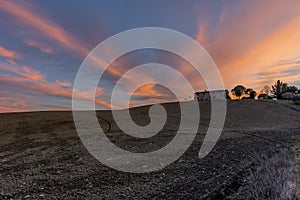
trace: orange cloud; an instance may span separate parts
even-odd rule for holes
[[[205,46],[219,67],[223,76],[226,86],[230,88],[237,84],[241,83],[248,87],[262,87],[266,84],[271,84],[277,79],[283,79],[288,82],[292,81],[299,80],[299,73],[288,73],[287,71],[299,66],[294,61],[299,58],[300,28],[299,0],[292,0],[285,4],[278,0],[274,0],[271,5],[269,1],[263,1],[258,4],[248,1],[242,1],[234,5],[225,6],[220,14],[218,23],[214,25],[210,22],[204,23],[199,26],[199,32],[196,38],[201,44]],[[84,56],[88,54],[90,50],[77,38],[49,19],[45,18],[41,12],[37,12],[34,8],[27,3],[19,2],[18,4],[11,1],[0,0],[0,9],[8,13],[22,23],[36,31],[40,32],[45,37],[72,51]],[[60,81],[51,82],[47,81],[45,77],[33,69],[25,66],[17,67],[13,60],[17,56],[16,53],[0,47],[0,56],[10,59],[12,66],[0,66],[0,69],[15,73],[20,77],[1,75],[2,81],[6,80],[11,83],[30,90],[44,94],[60,96],[71,98],[72,89],[67,87],[71,87],[71,83]],[[204,89],[205,84],[201,77],[189,64],[184,61],[180,61],[180,66],[178,69],[191,83],[196,89]],[[158,98],[165,95],[155,89],[154,84],[139,88],[134,95],[140,95],[149,96],[147,101],[156,102]],[[126,69],[121,65],[108,68],[107,72],[119,78]],[[46,52],[52,51],[44,48],[43,44],[29,40],[25,41],[28,45],[37,47]],[[91,59],[101,67],[106,66],[107,63],[91,54]],[[110,107],[112,106],[103,100],[96,99],[96,103]],[[89,100],[87,93],[82,93],[76,98],[81,98]],[[96,93],[96,97],[103,94],[103,88],[97,88]],[[139,75],[150,82],[153,79],[145,74]],[[136,77],[130,77],[131,84],[134,84]],[[292,64],[279,63],[283,60],[286,60]],[[107,56],[114,53],[112,49]]]
[[[2,106],[1,104],[0,109],[0,113],[4,113],[19,112],[24,112],[29,111],[29,110],[18,108],[11,107],[8,105],[6,105]]]
[[[20,5],[22,4],[18,3],[15,3],[11,1],[1,0],[0,7],[3,11],[7,12],[25,24],[36,29],[40,31],[46,36],[54,40],[55,40],[66,47],[73,49],[77,48],[81,48],[80,45],[78,47],[76,42],[77,41],[73,36],[64,31],[64,30],[54,23],[40,15],[35,11],[31,11]],[[26,6],[30,7],[28,4]]]
[[[73,90],[70,86],[72,84],[64,80],[63,82],[58,80],[54,82],[50,82],[43,76],[37,71],[27,66],[23,66],[19,67],[15,65],[11,64],[0,63],[0,69],[17,74],[20,76],[15,76],[0,74],[0,81],[6,84],[14,85],[18,89],[23,89],[30,93],[35,92],[39,94],[43,94],[50,95],[65,97],[71,99]],[[84,92],[79,92],[76,98],[84,99],[94,101],[94,99],[89,98],[89,90]],[[111,107],[111,104],[107,103],[103,100],[95,99],[95,102],[100,105],[107,107]],[[103,94],[103,88],[99,87],[96,90],[96,96]]]
[[[35,10],[33,6],[23,2],[18,4],[11,1],[0,1],[0,9],[8,13],[22,23],[42,33],[46,37],[51,40],[55,41],[64,47],[69,49],[81,55],[86,56],[90,51],[80,40],[69,33],[52,21],[46,18],[41,14]],[[107,72],[117,77],[121,77],[126,69],[121,66],[112,66],[107,68]],[[99,67],[103,67],[107,65],[106,61],[100,59],[94,55],[90,55],[91,60],[95,62]],[[42,50],[43,46],[37,42],[29,40],[25,41],[29,45],[38,47]],[[145,93],[154,94],[155,92],[153,88],[149,88],[148,87],[149,91],[144,90]],[[60,95],[68,96],[64,93],[68,93],[65,91],[57,90]],[[113,54],[114,49],[110,49],[107,54],[108,59],[110,55]],[[101,94],[104,92],[99,90],[97,93]],[[143,78],[147,76],[146,74],[143,74]],[[104,104],[104,102],[97,101],[102,104]],[[110,106],[107,102],[105,105]],[[54,91],[51,92],[55,95]]]
[[[237,84],[242,83],[256,88],[263,87],[260,83],[271,84],[278,79],[293,81],[297,80],[298,76],[293,76],[283,73],[275,73],[275,67],[273,71],[269,70],[277,63],[283,60],[287,60],[288,62],[292,62],[300,58],[298,43],[300,43],[300,15],[299,11],[300,1],[290,1],[289,4],[283,4],[278,0],[274,0],[271,5],[268,1],[263,1],[258,4],[253,3],[252,1],[240,2],[233,6],[225,6],[220,16],[220,20],[216,27],[210,27],[212,34],[202,37],[207,30],[203,28],[208,26],[200,25],[197,38],[199,42],[205,44],[206,48],[219,67],[223,76],[225,83],[228,87],[232,87]],[[289,66],[282,65],[278,67],[283,71],[288,70]],[[268,77],[256,76],[261,73],[269,73]],[[241,12],[240,16],[237,16],[237,11]]]
[[[90,51],[80,40],[67,32],[62,28],[35,10],[33,6],[24,2],[15,3],[11,1],[0,0],[0,9],[8,13],[22,23],[40,32],[44,36],[73,51],[81,55],[86,56]],[[38,72],[28,68],[29,67],[24,66],[20,68],[13,66],[7,66],[1,65],[0,68],[1,68],[7,71],[14,72],[22,77],[16,77],[5,75],[1,76],[2,81],[6,81],[9,83],[19,84],[19,86],[31,90],[45,94],[60,96],[71,98],[72,96],[72,88],[62,88],[72,85],[69,83],[58,81],[54,83],[50,83]],[[52,50],[35,41],[29,40],[24,40],[28,45],[37,47],[48,53],[52,52]],[[91,54],[90,57],[99,67],[103,67],[107,65],[106,62]],[[122,76],[121,72],[117,69],[111,67],[106,70],[109,73],[116,76]],[[14,58],[15,54],[0,48],[0,53],[4,55],[5,57]],[[95,99],[96,103],[107,107],[111,107],[111,104],[99,99]],[[96,93],[97,96],[103,94],[103,88],[98,87]],[[87,94],[81,93],[78,98],[88,99]],[[29,81],[37,81],[35,82],[27,82]],[[11,61],[11,64],[16,64]]]
[[[104,89],[101,87],[97,87],[96,90],[95,96],[99,96],[103,94],[104,93]]]
[[[165,93],[161,93],[153,88],[157,85],[154,83],[150,83],[145,85],[144,85],[140,87],[135,91],[134,91],[133,95],[135,95],[150,96],[155,97],[162,97],[167,95]]]
[[[50,39],[55,41],[66,48],[85,56],[90,53],[90,49],[85,46],[80,40],[67,32],[62,28],[50,20],[46,18],[35,10],[34,10],[32,5],[26,4],[24,2],[20,3],[15,3],[11,1],[0,0],[0,9],[8,13],[16,18],[21,22],[41,32],[45,36]],[[105,67],[108,63],[94,55],[90,55],[91,60],[96,63],[98,67]],[[113,75],[118,76],[122,75],[118,69],[110,68],[106,70]],[[108,56],[110,55],[105,55]]]
[[[26,102],[27,101],[12,99],[1,99],[0,97],[0,113],[20,112],[27,112],[31,110],[50,110],[48,109],[55,110],[66,110],[66,108],[65,107],[57,106],[51,106],[35,104]]]
[[[10,65],[4,63],[0,63],[0,69],[3,70],[15,73],[16,74],[20,75],[20,76],[29,80],[33,80],[37,81],[40,80],[45,80],[45,78],[41,75],[39,71],[33,69],[27,66],[23,66],[19,67],[16,66],[16,62],[15,64],[14,62]]]
[[[0,47],[0,57],[8,58],[10,59],[14,59],[18,57],[18,54],[15,52],[7,49],[1,46]]]
[[[30,92],[31,93],[35,92],[35,96],[37,94],[41,94],[57,96],[64,97],[71,99],[73,90],[72,88],[65,88],[56,82],[42,81],[28,81],[28,79],[23,77],[16,77],[8,75],[0,75],[0,81],[7,83],[5,84],[10,84],[19,89],[23,89]],[[93,99],[92,100],[89,96],[90,92],[86,91],[87,92],[77,92],[77,96],[74,97],[76,98],[88,100],[97,104],[110,108],[112,107],[112,105],[103,100],[97,98]],[[97,90],[98,92],[102,90],[103,89],[99,88]]]
[[[46,53],[53,53],[53,50],[49,47],[48,47],[45,45],[39,42],[31,40],[25,40],[25,43],[29,46],[36,47],[42,51]]]
[[[70,82],[66,81],[61,81],[57,80],[56,83],[61,86],[64,87],[71,87],[72,84]]]

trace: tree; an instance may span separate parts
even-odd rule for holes
[[[248,99],[255,99],[256,95],[257,95],[256,91],[251,88],[249,88],[245,90],[245,94],[249,95],[248,96]]]
[[[255,98],[257,94],[257,92],[253,90],[252,90],[249,95],[250,100],[251,99],[255,99]]]
[[[236,86],[231,90],[232,94],[238,98],[239,100],[244,93],[245,95],[246,89],[245,87],[241,85],[238,85]]]
[[[254,90],[252,88],[248,88],[245,90],[245,94],[250,95],[250,93]]]
[[[231,98],[229,94],[229,92],[226,88],[225,92],[226,94],[226,99],[229,100],[231,100]]]
[[[296,86],[289,86],[288,85],[287,90],[286,92],[290,92],[295,93],[299,90],[298,89]]]
[[[279,99],[281,99],[282,94],[286,92],[288,87],[288,84],[287,83],[283,83],[283,82],[279,80],[273,85],[272,86],[272,93]]]
[[[271,87],[267,85],[265,85],[260,91],[261,94],[269,94],[270,90],[271,92]]]

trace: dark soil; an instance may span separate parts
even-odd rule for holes
[[[75,128],[71,112],[41,112],[0,114],[0,199],[224,199],[238,190],[248,168],[252,166],[256,156],[263,154],[271,157],[281,150],[291,140],[300,139],[300,112],[278,104],[250,100],[241,102],[236,101],[228,102],[228,110],[226,123],[220,139],[211,153],[201,160],[197,157],[210,120],[210,104],[206,102],[200,102],[201,116],[200,127],[196,138],[191,146],[180,159],[162,170],[143,174],[133,174],[116,171],[104,165],[92,157],[81,143]],[[99,122],[112,142],[125,149],[134,152],[144,152],[156,150],[167,144],[175,136],[180,114],[177,103],[165,104],[168,114],[167,122],[163,130],[157,135],[148,139],[134,139],[124,134],[114,123],[110,111],[98,111]],[[149,107],[141,107],[130,110],[134,120],[141,125],[149,123],[149,118],[147,114]]]

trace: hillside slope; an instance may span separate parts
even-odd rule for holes
[[[203,159],[198,159],[198,153],[207,129],[210,118],[210,104],[206,102],[200,102],[201,118],[199,131],[192,145],[179,160],[160,171],[144,174],[129,174],[110,169],[97,161],[90,155],[80,141],[75,128],[71,112],[42,112],[22,113],[0,114],[0,199],[21,198],[39,199],[46,198],[68,199],[72,198],[81,199],[138,199],[155,198],[172,199],[177,198],[186,199],[207,197],[225,185],[232,187],[232,193],[237,189],[238,184],[233,185],[240,178],[241,174],[251,163],[254,157],[264,154],[270,156],[276,154],[285,144],[291,140],[300,138],[300,112],[278,104],[266,102],[248,100],[250,101],[234,101],[228,102],[227,115],[225,126],[220,139],[212,152]],[[165,126],[161,132],[153,137],[145,139],[136,139],[124,134],[114,122],[109,111],[98,111],[99,122],[112,142],[125,149],[134,152],[146,152],[158,149],[169,143],[176,133],[180,116],[179,108],[177,103],[163,104],[167,111],[168,118]],[[150,122],[148,114],[149,106],[130,109],[133,118],[139,125],[145,125]]]

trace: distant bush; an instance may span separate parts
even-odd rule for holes
[[[293,100],[295,97],[296,96],[295,93],[289,92],[285,92],[287,93],[283,93],[281,96],[282,99],[287,100]]]
[[[299,94],[295,96],[293,100],[296,104],[300,105],[300,95]]]

